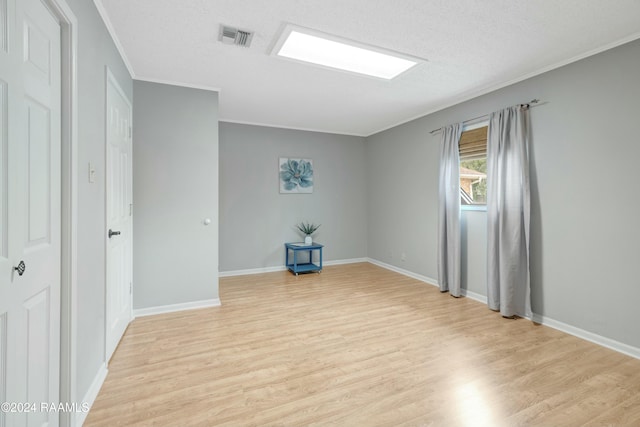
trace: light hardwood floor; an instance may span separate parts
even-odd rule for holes
[[[87,419],[85,426],[146,425],[177,426],[457,426],[640,426],[640,361],[524,319],[505,319],[476,301],[440,293],[437,288],[367,263],[328,267],[320,274],[296,276],[283,272],[220,279],[221,307],[138,318],[129,327],[109,366],[109,375]]]

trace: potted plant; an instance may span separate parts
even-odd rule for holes
[[[311,245],[313,242],[312,238],[312,234],[320,227],[320,223],[319,225],[312,224],[314,223],[309,223],[301,222],[300,224],[296,224],[296,226],[301,232],[305,234],[305,245]]]

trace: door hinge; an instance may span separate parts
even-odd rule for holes
[[[129,126],[129,137],[131,140],[132,136],[132,126]]]
[[[130,294],[132,294],[132,282],[130,282]]]
[[[129,216],[132,216],[132,204],[130,204],[129,207]]]

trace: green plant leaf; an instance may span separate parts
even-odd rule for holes
[[[320,224],[316,225],[312,223],[305,223],[304,221],[299,224],[296,224],[297,229],[306,235],[310,235],[314,233],[320,226]]]

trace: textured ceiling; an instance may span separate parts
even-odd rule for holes
[[[278,0],[94,0],[125,59],[134,78],[197,87],[218,89],[220,93],[220,120],[366,136],[521,79],[640,37],[640,0]],[[270,56],[272,47],[285,24],[294,24],[426,59],[425,63],[389,82],[315,67]],[[255,32],[251,47],[243,48],[217,42],[220,23]]]

